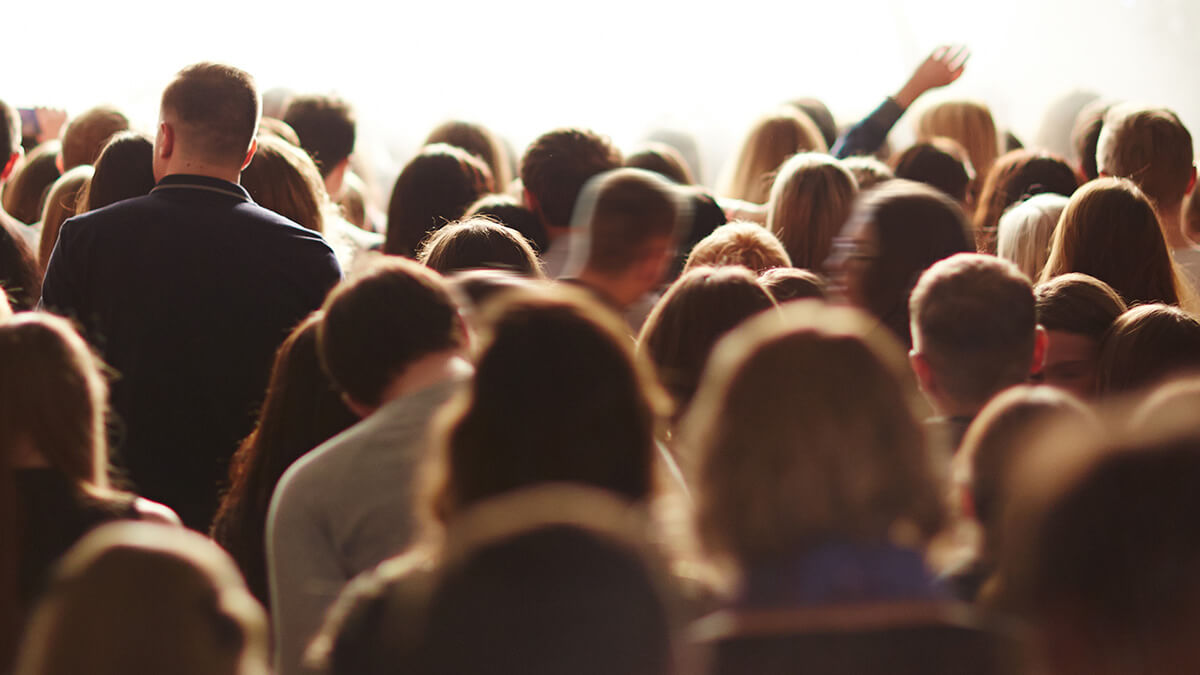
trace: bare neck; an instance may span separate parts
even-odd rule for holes
[[[401,374],[393,378],[381,394],[381,405],[404,396],[414,393],[457,376],[466,375],[472,373],[472,366],[464,357],[461,350],[453,349],[427,355],[408,365]]]
[[[179,153],[170,159],[164,168],[162,177],[179,174],[196,175],[219,179],[236,184],[240,182],[241,167],[233,167],[216,165],[183,155]]]

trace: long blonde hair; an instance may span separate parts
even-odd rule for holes
[[[961,100],[943,102],[925,109],[916,122],[916,135],[919,142],[929,141],[936,137],[947,137],[959,143],[966,151],[976,173],[968,193],[977,198],[981,187],[1000,153],[999,137],[990,109],[982,102]]]
[[[794,266],[818,271],[829,256],[834,238],[849,217],[858,188],[853,175],[832,157],[818,153],[801,153],[790,158],[781,167],[771,188],[768,205],[767,228],[777,236],[784,245]]]
[[[826,152],[827,148],[816,124],[802,112],[792,107],[759,118],[752,126],[742,143],[736,159],[728,165],[720,184],[719,193],[725,197],[761,204],[766,203],[775,173],[787,158],[799,152]]]

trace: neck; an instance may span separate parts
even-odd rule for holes
[[[182,174],[203,176],[227,181],[235,184],[240,182],[241,167],[232,168],[227,166],[220,166],[186,157],[178,156],[172,158],[165,167],[159,179],[171,175]]]
[[[400,375],[396,376],[384,390],[381,397],[381,405],[391,401],[414,393],[457,376],[468,374],[473,370],[460,349],[452,349],[427,355],[408,365]]]
[[[636,281],[623,276],[603,274],[586,267],[576,276],[581,282],[603,294],[622,308],[628,307],[647,291]]]
[[[1195,244],[1185,235],[1179,206],[1159,213],[1159,218],[1168,248],[1172,250],[1190,248]]]

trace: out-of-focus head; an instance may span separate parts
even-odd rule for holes
[[[1096,156],[1098,171],[1104,175],[1127,178],[1138,185],[1158,211],[1163,214],[1178,208],[1194,177],[1192,136],[1174,112],[1164,108],[1150,108],[1135,104],[1120,104],[1107,109],[1097,143]]]
[[[325,317],[320,326],[318,340],[323,365],[340,390],[357,404],[372,407],[380,405],[389,385],[413,363],[426,355],[465,348],[467,339],[462,319],[447,283],[439,274],[413,261],[392,257],[374,260],[360,275],[345,280],[331,291],[323,306]]]
[[[661,175],[680,185],[693,185],[696,181],[681,153],[673,147],[664,143],[650,142],[645,144],[642,148],[627,156],[624,162],[624,166],[652,171]]]
[[[62,133],[61,168],[64,172],[81,165],[94,165],[103,149],[114,135],[131,127],[126,115],[115,107],[105,105],[92,108],[71,119]]]
[[[264,116],[260,120],[257,136],[260,140],[266,136],[272,136],[285,141],[299,148],[300,144],[299,138],[294,129],[285,122],[277,118],[266,116],[264,112]]]
[[[655,429],[665,404],[645,362],[637,360],[621,319],[575,288],[546,286],[517,290],[498,297],[484,308],[483,331],[473,384],[442,412],[440,441],[429,480],[432,516],[442,521],[480,501],[526,487],[551,482],[567,482],[603,489],[627,501],[645,503],[654,495]]]
[[[763,272],[759,275],[759,280],[777,302],[781,303],[797,300],[827,300],[826,281],[821,276],[811,271],[789,267],[777,267]]]
[[[133,132],[117,132],[101,152],[95,163],[93,176],[79,196],[79,213],[94,210],[127,199],[148,194],[155,186],[153,167],[153,141],[145,135]]]
[[[1113,104],[1111,101],[1097,100],[1083,107],[1078,114],[1070,136],[1074,155],[1084,179],[1091,181],[1100,176],[1097,164],[1097,146],[1106,113]]]
[[[998,159],[985,179],[976,211],[974,223],[977,247],[981,252],[994,253],[996,248],[996,228],[1003,213],[1011,206],[1030,196],[1047,193],[1070,197],[1080,184],[1073,168],[1060,158],[1027,150],[1015,150],[1004,155]]]
[[[35,308],[39,300],[42,274],[33,252],[25,240],[23,233],[17,230],[18,225],[11,225],[6,221],[0,221],[0,288],[4,288],[7,292],[4,302],[7,310],[26,311]]]
[[[494,188],[493,179],[487,166],[478,158],[459,148],[444,143],[425,146],[402,170],[396,180],[388,206],[388,225],[384,251],[390,254],[414,258],[421,242],[431,233],[449,223],[462,218],[468,207],[481,196],[490,193]]]
[[[79,486],[107,487],[107,446],[104,426],[108,391],[98,360],[66,320],[49,314],[32,312],[18,315],[0,324],[0,369],[5,375],[0,380],[0,450],[6,453],[24,444],[56,470]]]
[[[50,186],[45,202],[45,207],[41,218],[42,226],[39,243],[38,256],[41,269],[45,270],[57,240],[61,225],[69,218],[79,213],[79,196],[92,178],[95,169],[90,165],[80,165],[66,172]]]
[[[1200,321],[1177,307],[1160,304],[1148,304],[1133,307],[1116,319],[1103,338],[1097,368],[1099,375],[1098,385],[1100,393],[1108,395],[1133,392],[1168,378],[1184,376],[1200,371]]]
[[[834,238],[841,229],[849,216],[859,189],[854,177],[838,160],[822,153],[801,153],[790,158],[781,166],[772,186],[768,203],[767,226],[782,242],[795,266],[808,269],[818,269],[829,256]]]
[[[910,313],[912,323],[913,365],[924,390],[935,401],[944,406],[948,401],[956,408],[978,411],[999,391],[1027,380],[1031,372],[1040,369],[1041,354],[1037,347],[1035,299],[1030,282],[1013,263],[993,256],[967,253],[955,255],[934,264],[922,274],[911,294]]]
[[[522,234],[533,247],[536,252],[544,252],[549,248],[549,241],[545,228],[536,214],[521,203],[517,198],[502,194],[488,194],[480,198],[467,209],[465,217],[481,216],[490,218]]]
[[[757,223],[737,221],[719,227],[701,240],[691,249],[683,273],[697,268],[735,265],[745,267],[758,275],[772,268],[791,267],[792,262],[783,245],[773,233]]]
[[[23,223],[32,224],[40,220],[44,205],[46,194],[51,184],[61,175],[57,167],[58,158],[61,148],[61,141],[51,140],[40,144],[28,153],[23,161],[10,176],[2,191],[3,208],[7,213]]]
[[[0,184],[4,183],[10,176],[23,150],[21,143],[22,138],[21,129],[21,120],[17,110],[0,99]]]
[[[971,161],[963,147],[955,140],[944,137],[936,137],[912,145],[893,160],[894,176],[930,185],[939,190],[966,208],[971,208],[969,189],[976,175]]]
[[[1073,135],[1080,113],[1099,99],[1099,95],[1092,91],[1074,90],[1065,93],[1050,104],[1044,114],[1036,136],[1035,146],[1069,159],[1075,166],[1079,166],[1080,157],[1076,152]]]
[[[872,320],[855,310],[811,303],[792,303],[751,320],[718,344],[684,424],[679,448],[696,468],[697,528],[702,544],[712,555],[746,566],[831,540],[886,542],[919,548],[943,523],[943,508],[918,413],[920,403],[898,344]]]
[[[721,196],[761,204],[767,202],[775,173],[788,157],[801,152],[826,152],[827,148],[820,131],[810,118],[798,109],[788,107],[762,117],[754,123],[744,139],[736,157],[726,171],[720,191]]]
[[[814,122],[821,132],[826,147],[832,148],[838,138],[838,128],[835,120],[829,108],[820,99],[809,97],[803,97],[789,102],[789,104],[803,112]]]
[[[1046,280],[1068,272],[1081,272],[1106,282],[1130,305],[1151,302],[1177,304],[1180,298],[1179,281],[1153,205],[1134,183],[1126,179],[1100,178],[1084,185],[1072,196],[1059,221],[1041,279]]]
[[[585,184],[596,175],[618,168],[623,164],[621,154],[609,139],[589,130],[574,128],[563,128],[548,132],[537,138],[526,150],[520,162],[520,177],[531,209],[538,213],[545,226],[563,228],[571,225],[576,202]]]
[[[679,188],[658,174],[640,169],[621,168],[596,176],[581,191],[575,213],[572,218],[572,227],[577,233],[573,239],[568,269],[587,270],[605,276],[621,276],[635,271],[646,273],[647,290],[661,282],[689,212]],[[654,269],[640,269],[648,263],[655,263]]]
[[[127,675],[131,673],[177,673],[181,675],[266,675],[269,671],[266,644],[266,619],[261,607],[248,592],[233,561],[211,540],[187,529],[144,523],[125,523],[103,526],[87,536],[64,558],[54,582],[32,620],[16,670],[22,674],[54,675],[85,672],[100,675]]]
[[[439,229],[424,242],[418,257],[418,261],[444,275],[471,269],[498,269],[511,271],[528,277],[539,278],[543,276],[537,257],[530,245],[519,232],[485,217],[471,217]]]
[[[1052,193],[1043,193],[1013,204],[1000,216],[996,230],[996,252],[998,256],[1014,262],[1026,276],[1032,279],[1038,279],[1049,255],[1053,234],[1061,215],[1068,203],[1068,197]]]
[[[1046,330],[1048,341],[1041,379],[1045,384],[1067,390],[1082,398],[1089,398],[1096,394],[1098,361],[1101,341],[1113,323],[1127,308],[1120,296],[1104,282],[1084,274],[1068,273],[1039,284],[1035,288],[1038,323]]]
[[[837,240],[827,265],[835,285],[850,303],[863,309],[889,327],[903,344],[909,344],[908,295],[921,273],[935,262],[956,253],[974,251],[969,226],[961,208],[948,197],[932,187],[906,180],[894,180],[862,195]]]
[[[896,177],[892,169],[884,162],[874,157],[866,156],[854,156],[840,160],[841,165],[848,170],[854,178],[859,190],[865,191]]]
[[[676,419],[683,414],[694,396],[710,353],[720,338],[750,317],[775,305],[774,300],[752,272],[739,266],[717,268],[695,268],[673,283],[651,312],[641,330],[637,349],[654,364],[659,380],[674,400]]]
[[[927,108],[917,119],[916,134],[918,141],[925,141],[940,136],[951,138],[960,144],[966,151],[976,174],[975,191],[978,192],[978,184],[991,170],[992,165],[1000,154],[999,136],[990,110],[986,104],[974,101],[946,101]]]
[[[504,143],[489,129],[481,124],[459,120],[449,120],[435,127],[426,138],[424,144],[445,143],[462,149],[478,158],[486,164],[491,172],[497,190],[506,190],[512,179],[511,163]]]
[[[277,137],[260,136],[253,158],[242,173],[241,183],[256,203],[316,232],[323,232],[328,201],[325,186],[315,164],[305,151]]]
[[[300,147],[306,151],[319,169],[322,178],[326,177],[353,154],[356,137],[356,115],[349,103],[338,97],[326,95],[304,95],[291,98],[281,120],[292,128],[299,140]]]
[[[205,62],[189,66],[180,71],[164,90],[161,104],[159,129],[155,144],[156,178],[161,179],[166,170],[162,154],[168,146],[176,153],[216,167],[239,170],[246,165],[256,134],[261,111],[260,99],[254,79],[249,73],[228,65]]]

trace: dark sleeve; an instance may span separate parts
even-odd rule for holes
[[[831,154],[839,159],[857,155],[871,154],[883,145],[889,132],[905,111],[894,99],[888,97],[872,112],[866,117],[846,130],[838,139],[831,150]]]
[[[41,289],[41,298],[38,304],[39,308],[64,316],[75,318],[82,316],[81,298],[77,292],[77,284],[74,275],[78,274],[72,255],[74,251],[71,243],[76,233],[75,222],[71,219],[64,222],[48,262]]]

